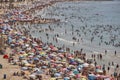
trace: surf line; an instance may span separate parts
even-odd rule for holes
[[[78,43],[74,41],[70,41],[62,38],[56,38],[59,40],[65,42],[70,43],[74,44],[73,43],[77,44]]]

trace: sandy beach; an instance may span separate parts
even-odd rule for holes
[[[80,80],[84,75],[84,80],[88,80],[88,75],[93,74],[96,79],[91,80],[101,80],[100,75],[104,78],[104,77],[109,78],[108,80],[117,80],[113,73],[117,73],[118,79],[120,72],[119,64],[120,56],[120,41],[119,43],[120,35],[120,22],[119,24],[120,18],[120,13],[119,9],[120,2],[112,1],[97,1],[99,2],[93,1],[77,1],[72,2],[66,1],[67,2],[61,1],[55,1],[57,2],[52,1],[54,4],[48,6],[49,2],[48,3],[40,8],[41,3],[45,3],[45,1],[38,3],[31,4],[26,8],[24,7],[19,10],[24,11],[28,9],[29,14],[28,19],[32,19],[32,17],[44,18],[49,19],[59,19],[61,22],[44,23],[40,24],[32,24],[29,22],[18,23],[14,23],[14,18],[13,21],[14,24],[10,25],[7,22],[3,23],[0,20],[1,24],[0,30],[1,29],[3,34],[8,33],[7,35],[8,39],[6,40],[7,48],[5,49],[5,53],[9,57],[6,59],[3,58],[4,55],[0,55],[0,64],[4,65],[0,71],[0,80],[2,80],[5,73],[6,75],[6,80],[53,80],[51,79],[56,80],[59,76],[61,79],[59,80]],[[19,16],[19,11],[15,9],[12,11],[11,9],[10,13],[16,13],[12,16]],[[28,20],[24,18],[27,15],[20,12],[20,14],[23,18],[21,18],[20,16],[20,20]],[[87,62],[88,59],[92,59],[92,63]],[[39,8],[34,8],[35,4],[38,5]],[[96,70],[102,71],[98,73]],[[6,16],[11,19],[9,15]],[[77,78],[78,74],[81,76]],[[103,74],[105,70],[106,74]],[[17,72],[19,74],[13,74]],[[33,76],[36,79],[32,79]],[[92,69],[90,68],[92,64]],[[99,66],[101,68],[96,68]],[[112,77],[115,79],[110,79]],[[31,9],[29,9],[30,5]],[[25,78],[27,79],[22,79]]]

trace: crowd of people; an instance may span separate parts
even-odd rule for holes
[[[63,49],[62,47],[58,47],[54,45],[51,43],[46,43],[43,41],[37,38],[33,38],[30,34],[26,34],[25,30],[24,32],[20,31],[13,26],[14,25],[16,24],[16,20],[14,19],[11,20],[11,16],[12,14],[14,18],[15,16],[15,15],[19,14],[19,11],[16,12],[16,8],[15,11],[7,13],[5,16],[8,21],[1,21],[0,32],[0,33],[5,35],[8,38],[5,38],[5,44],[7,44],[4,49],[6,49],[6,47],[8,47],[10,48],[12,52],[9,54],[4,53],[5,58],[8,60],[8,64],[11,64],[20,66],[20,72],[15,72],[14,71],[13,76],[23,76],[24,79],[33,80],[119,80],[120,78],[120,74],[116,72],[119,70],[119,66],[117,63],[114,74],[110,75],[106,72],[110,70],[110,67],[107,67],[107,70],[105,65],[100,66],[102,65],[97,64],[96,60],[97,58],[101,60],[102,58],[102,54],[95,54],[91,55],[91,58],[93,59],[87,59],[86,57],[86,53],[83,52],[83,49],[77,50],[74,51],[69,48]],[[110,65],[114,65],[113,61],[112,63],[107,63]],[[20,16],[24,16],[26,15],[22,15]],[[107,53],[107,51],[104,52]],[[58,36],[60,35],[55,35]]]

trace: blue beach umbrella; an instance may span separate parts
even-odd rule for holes
[[[88,76],[88,80],[96,80],[96,76],[93,74],[89,74]]]
[[[35,58],[32,60],[38,61],[39,59],[40,58]]]
[[[77,69],[76,69],[74,69],[73,72],[75,75],[80,73],[79,72]]]
[[[55,73],[54,76],[56,77],[60,77],[62,75],[59,73]]]

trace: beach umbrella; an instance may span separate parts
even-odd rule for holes
[[[50,62],[56,62],[54,60],[50,60]]]
[[[57,51],[59,49],[55,47],[50,50],[54,51]]]
[[[3,57],[4,59],[8,59],[9,57],[6,53]]]
[[[36,75],[43,74],[43,71],[40,70],[38,71],[35,72]]]
[[[66,68],[62,68],[62,71],[66,71],[68,69]]]
[[[38,46],[38,44],[37,43],[33,43],[32,46]]]
[[[29,47],[29,44],[25,44],[26,47]]]
[[[62,49],[57,51],[59,52],[57,53],[62,53],[66,52]]]
[[[75,62],[70,63],[73,65],[76,65],[78,63],[74,61]]]
[[[56,78],[50,78],[50,80],[56,80]]]
[[[48,67],[46,66],[42,66],[42,69],[46,69]]]
[[[70,65],[67,67],[71,68],[69,67],[74,67],[74,65]]]
[[[101,76],[100,74],[97,74],[95,75],[97,78]]]
[[[90,65],[88,63],[84,63],[83,66],[84,67],[88,67]]]
[[[50,56],[54,57],[58,56],[55,54],[50,54]]]
[[[34,55],[34,53],[33,52],[29,52],[28,55]]]
[[[55,47],[52,45],[48,46],[52,49]]]
[[[60,77],[62,75],[59,73],[55,73],[54,76],[56,77]]]
[[[36,75],[35,74],[31,74],[30,76],[29,74],[29,77],[35,79],[36,77]]]
[[[28,64],[28,61],[26,60],[22,60],[23,65],[24,64]]]
[[[40,55],[35,56],[38,58],[39,58],[42,56]]]
[[[103,73],[103,70],[100,69],[96,69],[96,72],[99,73]]]
[[[43,49],[41,48],[36,48],[40,51]]]
[[[20,54],[19,59],[23,59],[25,57],[21,55]]]
[[[74,58],[71,56],[67,58],[72,59]]]
[[[47,53],[45,51],[41,51],[40,53],[41,55],[45,55]]]
[[[21,49],[20,54],[24,54],[26,52],[22,50]]]
[[[99,65],[96,66],[97,69],[101,69],[101,66]]]
[[[83,65],[78,65],[77,67],[79,68],[83,68]]]
[[[27,67],[21,67],[21,70],[27,70],[29,68]]]
[[[107,78],[108,78],[110,77],[105,75],[101,75],[98,77],[106,79]]]
[[[40,69],[38,68],[33,68],[33,71],[40,71]]]
[[[80,73],[79,72],[77,69],[76,69],[74,69],[73,72],[75,75]]]
[[[69,80],[71,78],[67,77],[64,77],[64,80]]]
[[[64,65],[61,64],[56,65],[62,67]]]
[[[39,58],[35,57],[33,60],[35,61],[39,61]]]
[[[81,78],[79,79],[81,80],[87,80],[87,79],[83,77]]]
[[[35,67],[35,65],[33,64],[28,64],[30,63],[26,64],[25,65],[25,66],[30,67]]]
[[[110,78],[106,78],[103,80],[112,80]]]
[[[47,50],[48,48],[48,46],[46,46],[42,48],[44,49],[42,50]]]
[[[70,72],[69,75],[70,76],[72,77],[76,75],[72,72]]]
[[[75,60],[80,63],[84,63],[84,61],[78,58],[76,59]]]
[[[47,50],[50,51],[51,49],[49,46]]]
[[[62,54],[58,54],[60,55],[58,56],[63,58],[65,56]]]
[[[24,57],[28,56],[28,54],[24,53],[23,55]]]
[[[93,64],[89,64],[91,65],[89,66],[94,68],[96,66]]]
[[[97,77],[93,74],[89,74],[88,77],[89,80],[95,80],[96,78]]]
[[[70,58],[70,63],[72,63],[76,61],[72,58],[71,60]]]
[[[4,20],[0,19],[0,23],[3,23],[3,21]]]
[[[16,45],[14,44],[10,44],[11,47],[14,47]]]
[[[29,55],[28,58],[33,58],[33,55]]]

